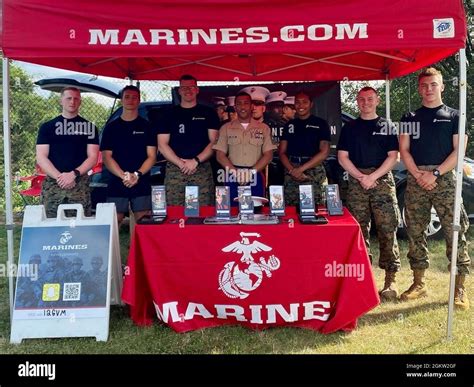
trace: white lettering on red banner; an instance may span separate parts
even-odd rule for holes
[[[249,305],[247,309],[239,305],[228,305],[216,304],[212,306],[213,310],[209,311],[203,304],[189,302],[185,310],[179,306],[177,300],[159,305],[154,303],[155,308],[158,319],[166,323],[184,322],[199,317],[207,319],[211,318],[226,319],[231,318],[243,322],[249,322],[253,324],[267,324],[276,323],[278,318],[285,322],[292,322],[314,320],[327,321],[331,312],[330,301],[315,301],[303,303],[292,303],[288,307],[280,304],[258,305]]]
[[[241,28],[177,29],[151,29],[147,30],[133,29],[124,30],[118,29],[89,29],[89,45],[122,45],[126,46],[133,45],[169,45],[205,45],[256,44],[269,42],[276,44],[281,41],[292,43],[308,40],[314,41],[366,39],[368,38],[368,23],[341,23],[332,25],[331,24],[297,25],[283,26],[277,31],[270,31],[269,27],[263,26],[250,27],[246,29]]]
[[[215,304],[211,306],[189,301],[186,306],[176,301],[171,301],[160,304],[154,303],[155,310],[158,318],[165,323],[185,322],[196,318],[205,319],[212,319],[231,320],[242,322],[249,322],[253,324],[276,324],[282,321],[288,323],[311,320],[328,321],[331,311],[331,305],[329,301],[314,301],[302,303],[295,302],[287,305],[277,304],[253,305]],[[222,248],[222,252],[230,254],[235,253],[240,255],[240,260],[227,262],[218,275],[219,288],[227,297],[235,299],[245,299],[260,286],[265,286],[264,279],[272,277],[272,273],[280,268],[280,259],[273,254],[273,248],[257,240],[262,234],[251,232],[240,232],[240,239],[233,242]],[[257,259],[252,256],[262,252],[269,252],[267,258],[261,256]],[[267,290],[271,291],[271,286]]]

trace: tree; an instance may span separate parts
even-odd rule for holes
[[[391,81],[390,102],[391,117],[393,121],[398,121],[404,113],[415,110],[421,103],[417,88],[417,74],[413,73]],[[468,141],[466,155],[474,159],[474,112],[472,108],[474,101],[474,56],[472,44],[472,37],[474,36],[473,13],[473,6],[465,1],[465,5],[468,23],[469,34],[466,46],[466,54],[468,62],[467,75],[467,101],[466,124],[466,133],[468,136]],[[459,62],[456,54],[432,65],[442,71],[445,85],[445,90],[443,94],[443,102],[449,106],[459,109]],[[342,109],[356,117],[358,114],[355,102],[357,92],[361,87],[369,85],[378,90],[382,102],[378,110],[379,115],[385,116],[385,107],[386,99],[384,82],[346,82],[341,84],[342,94]]]

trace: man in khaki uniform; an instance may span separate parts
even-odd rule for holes
[[[213,147],[217,155],[217,160],[224,169],[219,171],[218,176],[218,181],[224,185],[229,185],[232,200],[237,196],[237,185],[250,185],[253,196],[264,196],[264,192],[265,186],[264,177],[262,172],[271,160],[276,146],[272,144],[270,128],[265,124],[252,119],[252,103],[251,96],[246,93],[242,92],[237,94],[235,101],[235,107],[237,115],[237,119],[227,123],[221,127],[218,141]]]

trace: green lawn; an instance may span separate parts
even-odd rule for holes
[[[431,266],[427,274],[427,282],[430,292],[429,296],[421,300],[405,303],[383,304],[359,319],[359,327],[351,333],[341,332],[325,335],[312,331],[296,328],[276,328],[258,332],[239,327],[228,327],[212,328],[179,335],[167,327],[157,324],[147,328],[135,326],[129,318],[125,307],[112,307],[111,311],[109,340],[105,343],[97,342],[92,338],[24,340],[21,345],[9,345],[8,283],[6,278],[0,278],[0,353],[15,354],[77,354],[81,353],[114,354],[150,353],[159,354],[264,354],[272,353],[283,354],[427,354],[435,353],[446,354],[459,354],[474,353],[474,308],[466,312],[456,312],[454,323],[454,341],[446,342],[447,305],[449,274],[446,270],[447,261],[444,254],[444,241],[430,241],[430,250],[432,254]],[[407,243],[401,240],[402,270],[399,276],[399,287],[403,292],[411,283],[411,274],[406,257]],[[3,225],[0,229],[0,263],[6,262],[6,232]],[[123,259],[125,260],[128,247],[128,231],[123,227],[120,235]],[[379,288],[383,281],[383,271],[374,266],[374,271]],[[467,285],[472,304],[474,300],[474,282],[470,280]],[[15,242],[19,245],[20,227],[15,230]],[[470,228],[468,240],[473,240],[474,229]],[[470,255],[474,258],[474,246],[470,245]],[[374,239],[372,246],[377,245]]]

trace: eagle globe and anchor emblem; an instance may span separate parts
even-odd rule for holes
[[[242,255],[240,261],[244,264],[240,264],[234,261],[229,262],[224,265],[224,269],[219,274],[219,288],[224,294],[230,298],[237,298],[244,299],[250,295],[248,293],[258,288],[261,284],[265,274],[269,279],[272,275],[272,271],[277,270],[280,266],[280,260],[273,254],[269,256],[267,260],[262,256],[257,263],[252,255],[262,251],[268,252],[273,249],[257,240],[250,241],[249,237],[260,237],[259,233],[250,233],[240,232],[241,240],[232,243],[221,250],[224,252],[234,252]]]

